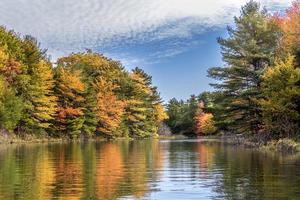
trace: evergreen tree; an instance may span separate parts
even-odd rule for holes
[[[144,76],[144,72],[139,69],[134,69],[130,75],[132,82],[131,95],[126,102],[126,115],[125,122],[128,129],[129,134],[133,136],[144,137],[149,136],[155,132],[155,129],[153,125],[153,119],[151,119],[152,115],[151,115],[153,111],[150,99],[151,99],[152,91],[149,86],[148,77]]]
[[[196,124],[194,118],[196,117],[198,110],[198,105],[199,101],[195,95],[191,95],[191,96],[187,101],[183,101],[183,100],[179,101],[175,99],[174,98],[170,100],[167,106],[167,114],[168,116],[167,123],[171,128],[174,133],[187,134],[192,135],[190,134],[195,134],[195,132]]]
[[[179,123],[177,122],[179,122],[182,115],[181,110],[182,104],[175,98],[173,98],[168,102],[167,107],[167,113],[168,117],[167,124],[171,129],[173,133],[178,133],[180,130]]]
[[[97,116],[98,109],[97,106],[97,101],[96,92],[94,88],[95,87],[87,87],[86,91],[84,94],[84,100],[85,98],[84,105],[84,123],[82,129],[83,133],[87,136],[89,137],[94,135],[96,132],[97,127],[99,120]]]
[[[267,66],[273,63],[276,49],[280,32],[277,26],[271,19],[265,10],[260,10],[260,5],[253,1],[251,1],[242,7],[240,17],[235,17],[235,29],[228,27],[229,38],[225,39],[220,38],[218,41],[221,46],[223,59],[228,66],[224,67],[210,68],[209,73],[210,77],[214,78],[222,82],[212,85],[222,93],[222,98],[221,102],[223,109],[223,121],[229,124],[229,128],[237,132],[249,132],[256,133],[260,129],[261,121],[261,110],[257,101],[261,98],[261,76]]]

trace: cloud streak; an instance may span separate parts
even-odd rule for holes
[[[216,0],[212,1],[202,0],[0,0],[0,23],[21,33],[33,35],[39,39],[45,47],[49,48],[50,52],[55,54],[64,52],[77,51],[85,48],[89,48],[93,49],[98,47],[107,48],[116,48],[120,45],[125,45],[135,43],[142,43],[173,38],[190,38],[195,34],[212,27],[222,27],[232,22],[232,16],[238,14],[239,7],[244,4],[247,0]],[[260,0],[261,4],[271,8],[285,7],[290,4],[290,0]]]

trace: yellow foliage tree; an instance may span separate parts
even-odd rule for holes
[[[6,64],[9,58],[8,54],[6,52],[6,48],[8,47],[4,46],[0,46],[0,70],[1,72],[2,67],[3,69]]]
[[[166,114],[164,107],[160,104],[162,103],[159,103],[154,105],[154,110],[156,122],[158,124],[162,122],[167,119],[168,119],[168,117],[167,112]]]
[[[113,91],[116,87],[112,82],[108,81],[101,77],[95,82],[94,86],[97,92],[97,115],[99,120],[99,124],[97,130],[107,135],[113,136],[120,125],[124,111],[125,103],[121,100],[119,100]]]
[[[40,62],[32,66],[31,73],[31,79],[29,87],[29,91],[30,95],[27,99],[30,101],[30,106],[27,110],[28,117],[26,118],[26,122],[30,125],[35,127],[44,128],[48,128],[51,124],[51,120],[53,120],[57,110],[57,98],[54,94],[54,90],[55,82],[53,76],[52,67],[50,63],[46,61],[42,60]]]
[[[275,62],[275,66],[267,68],[262,78],[263,82],[262,81],[263,94],[265,98],[260,101],[260,105],[262,106],[263,114],[264,128],[268,131],[285,136],[291,136],[299,133],[299,121],[300,117],[299,110],[300,88],[299,86],[300,78],[300,69],[294,65],[294,57],[289,55],[286,60],[278,60]]]

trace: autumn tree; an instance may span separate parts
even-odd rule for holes
[[[24,112],[26,107],[26,103],[25,101],[28,94],[28,87],[30,78],[27,72],[27,65],[24,63],[26,59],[24,54],[23,41],[15,32],[6,30],[4,27],[0,27],[0,74],[1,84],[4,88],[2,92],[1,105],[1,122],[0,126],[12,132],[18,125],[20,129],[20,122],[25,118]]]
[[[153,85],[151,77],[142,70],[137,68],[130,73],[123,67],[121,63],[89,50],[82,53],[73,53],[68,56],[60,58],[56,63],[57,67],[53,68],[49,58],[36,39],[30,36],[21,37],[13,31],[8,31],[0,26],[0,86],[1,90],[0,99],[0,128],[12,131],[17,130],[21,133],[52,133],[60,136],[61,132],[68,137],[77,137],[81,134],[91,137],[98,132],[110,137],[115,136],[139,136],[143,137],[155,134],[160,123],[167,118],[159,93]]]
[[[84,53],[71,54],[71,55],[58,60],[59,65],[71,70],[76,70],[80,71],[80,76],[86,87],[83,96],[85,100],[84,107],[84,117],[83,132],[90,136],[94,134],[96,130],[106,136],[110,136],[118,135],[120,131],[116,131],[121,120],[123,106],[125,105],[121,99],[126,91],[122,90],[125,84],[122,84],[123,78],[126,74],[120,63],[109,59],[100,54],[95,53],[88,51]]]
[[[269,67],[266,71],[263,76],[263,88],[262,92],[263,92],[265,98],[260,101],[261,107],[262,105],[264,123],[266,131],[268,131],[279,136],[283,137],[290,136],[294,136],[299,133],[300,115],[299,111],[300,93],[300,69],[295,66],[294,57],[289,55],[286,60],[276,60],[274,67]]]
[[[214,124],[213,115],[210,113],[206,113],[203,111],[204,107],[204,102],[200,101],[198,105],[197,112],[194,118],[195,122],[195,133],[199,135],[201,134],[206,135],[215,133],[217,129]]]
[[[282,36],[279,49],[279,53],[281,57],[285,57],[289,54],[293,54],[295,57],[295,64],[299,66],[300,64],[300,32],[300,2],[299,0],[295,0],[292,4],[292,6],[286,11],[285,15],[281,16],[275,15],[274,17],[274,21],[278,24],[282,31]]]
[[[47,61],[41,60],[35,64],[31,66],[30,75],[31,79],[28,87],[29,93],[27,100],[29,101],[28,105],[26,112],[28,116],[25,120],[28,125],[34,128],[48,129],[52,125],[52,121],[53,121],[56,113],[57,103],[57,99],[54,94],[54,90],[55,82],[53,76],[52,65]]]
[[[17,95],[25,95],[27,90],[25,89],[28,85],[30,78],[27,74],[27,65],[24,64],[25,58],[23,46],[22,41],[16,33],[12,31],[8,31],[4,28],[0,26],[0,73],[5,79],[9,84],[10,86],[15,88]]]
[[[158,104],[154,104],[154,111],[155,121],[158,126],[159,124],[169,118],[168,117],[168,116],[165,110],[165,109],[161,103],[156,103]]]
[[[96,98],[97,96],[97,116],[99,120],[98,127],[97,125],[97,130],[105,135],[114,136],[121,123],[123,114],[124,112],[125,103],[117,98],[113,91],[116,87],[113,83],[108,81],[103,78],[99,78],[95,83],[94,86],[96,89],[97,93]]]
[[[84,122],[84,110],[83,105],[84,101],[83,94],[85,90],[85,86],[80,79],[80,72],[76,71],[70,71],[62,67],[58,67],[55,74],[56,84],[55,90],[58,98],[57,120],[57,127],[58,131],[61,131],[67,135],[71,137],[77,137],[81,132],[82,127]]]

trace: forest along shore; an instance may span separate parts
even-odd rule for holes
[[[81,53],[74,53],[58,59],[55,68],[45,50],[40,48],[38,41],[31,36],[22,37],[13,31],[0,26],[0,131],[6,134],[14,134],[24,138],[34,135],[38,137],[66,138],[75,139],[83,137],[88,138],[98,136],[106,138],[129,137],[156,137],[159,124],[167,118],[160,95],[152,82],[152,77],[138,67],[128,72],[121,63],[89,50]]]

